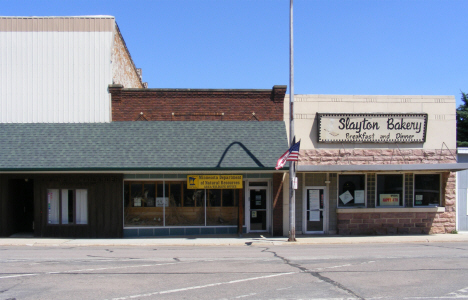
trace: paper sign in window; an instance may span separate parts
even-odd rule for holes
[[[156,200],[156,206],[159,207],[163,207],[163,206],[167,207],[169,206],[168,203],[169,205],[168,197],[157,197]]]
[[[134,207],[141,207],[142,198],[140,197],[135,197],[134,200]]]
[[[320,221],[320,210],[319,212],[320,206],[320,190],[308,190],[309,194],[309,221]]]
[[[350,192],[349,191],[345,191],[347,192],[342,193],[339,197],[341,201],[345,204],[346,204],[352,200],[354,199]]]
[[[399,206],[399,194],[380,194],[380,205],[382,206],[386,205],[387,206]]]
[[[364,196],[364,190],[355,190],[354,193],[354,203],[357,204],[364,204],[365,201]]]

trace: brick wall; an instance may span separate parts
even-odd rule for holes
[[[375,208],[375,189],[368,183],[375,179],[375,173],[369,173],[367,177],[368,182],[367,186],[368,190],[367,208],[359,209],[359,211],[346,212],[346,208],[337,213],[337,233],[347,235],[400,234],[426,234],[449,233],[456,229],[456,173],[444,171],[441,175],[442,202],[443,210],[435,212],[436,208],[426,209],[412,208],[413,203],[412,180],[413,173],[405,173],[405,208],[384,209]],[[299,161],[301,165],[374,165],[397,164],[420,164],[457,163],[454,154],[457,150],[446,150],[436,149],[432,150],[414,149],[351,149],[347,150],[339,149],[327,150],[319,149],[301,150]],[[330,201],[336,201],[336,197],[330,197]]]
[[[119,29],[117,25],[116,26],[114,37],[114,43],[112,55],[112,76],[114,84],[120,84],[127,88],[143,88],[142,80],[136,68],[128,50]]]
[[[344,164],[349,165],[367,165],[399,164],[452,163],[456,163],[456,149],[448,150],[435,149],[431,150],[419,149],[402,149],[395,148],[393,149],[351,149],[347,150],[339,149],[325,149],[300,150],[299,164],[304,165],[340,165]]]
[[[283,103],[286,90],[286,86],[275,86],[270,90],[209,90],[177,89],[125,89],[120,85],[113,85],[108,88],[112,96],[112,121],[119,121],[195,121],[283,121]]]
[[[391,212],[383,208],[379,213],[379,208],[371,209],[360,209],[361,212],[351,212],[347,213],[345,208],[337,214],[338,223],[337,224],[338,234],[351,235],[398,234],[430,234],[449,233],[456,229],[456,208],[455,189],[456,173],[450,172],[446,172],[442,174],[442,204],[444,211],[436,212],[436,208],[432,208],[430,212],[422,212],[423,209],[407,207],[413,203],[412,194],[405,197],[412,197],[404,201],[408,204],[406,209],[400,209],[396,208]],[[413,174],[405,174],[409,177]]]

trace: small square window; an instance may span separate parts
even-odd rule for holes
[[[338,207],[365,207],[366,203],[365,198],[366,193],[365,180],[365,175],[350,174],[344,175],[339,175],[339,184],[338,203]]]
[[[440,174],[414,174],[414,206],[436,206],[440,205]]]
[[[385,174],[383,175],[377,175],[377,206],[382,207],[394,207],[403,206],[403,174]]]

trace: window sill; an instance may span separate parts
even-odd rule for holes
[[[411,208],[405,207],[401,207],[399,208],[345,208],[340,208],[335,211],[338,213],[371,213],[394,212],[412,212],[410,213],[419,212],[428,212],[441,213],[445,212],[445,207],[416,207]]]

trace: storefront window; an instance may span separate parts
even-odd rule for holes
[[[339,186],[338,207],[365,207],[365,175],[349,174],[339,175]]]
[[[440,205],[440,174],[414,174],[414,206],[435,206]]]
[[[88,224],[87,190],[85,189],[47,189],[48,213],[48,224]]]
[[[386,174],[384,175],[377,175],[377,206],[382,207],[392,207],[403,206],[403,174]]]
[[[238,206],[239,190],[235,189],[213,189],[209,190],[199,189],[188,189],[185,182],[124,182],[125,212],[125,226],[210,226],[237,225],[238,221]]]

